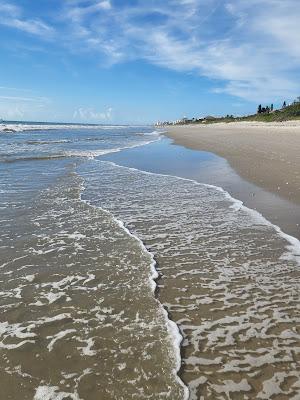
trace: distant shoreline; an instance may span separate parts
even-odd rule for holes
[[[205,124],[178,125],[165,127],[167,136],[174,140],[174,143],[196,150],[210,151],[226,159],[241,177],[256,185],[296,204],[300,205],[300,121],[293,120],[282,122],[240,122]]]
[[[263,122],[268,123],[294,121],[300,121],[300,96],[292,103],[287,105],[284,101],[282,108],[278,109],[274,109],[273,103],[269,106],[264,107],[260,104],[255,114],[240,116],[229,115],[223,116],[214,116],[212,115],[200,118],[195,118],[189,119],[185,117],[182,119],[176,121],[172,121],[158,122],[157,125],[166,126],[182,125],[182,124],[186,125],[190,124],[197,125],[206,125],[220,123],[245,122]]]

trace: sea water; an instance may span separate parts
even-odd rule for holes
[[[143,149],[154,141],[159,146],[160,135],[150,127],[119,127],[14,124],[0,134],[0,218],[1,222],[0,261],[0,289],[1,293],[0,342],[1,353],[0,378],[3,398],[16,400],[105,399],[296,399],[300,396],[299,355],[300,351],[299,312],[299,242],[281,231],[256,212],[246,208],[221,188],[176,176],[176,165],[169,175],[129,167],[110,160],[107,155],[130,148]],[[156,162],[148,158],[144,164]],[[206,167],[210,159],[201,164]]]

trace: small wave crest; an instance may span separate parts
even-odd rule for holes
[[[86,150],[71,150],[64,153],[66,157],[86,157],[92,159],[93,159],[100,156],[112,153],[120,152],[121,151],[143,146],[150,144],[160,139],[161,138],[157,138],[157,139],[144,142],[138,143],[131,145],[121,147],[106,149],[90,150],[92,151]]]
[[[45,155],[29,156],[5,157],[0,157],[0,162],[7,163],[11,163],[23,161],[36,161],[41,160],[39,161],[48,160],[52,160],[65,158],[65,155],[63,154],[54,154],[52,155]]]
[[[189,396],[189,390],[180,377],[179,372],[181,368],[181,345],[184,339],[177,324],[171,319],[168,312],[161,302],[157,298],[157,303],[158,303],[166,325],[168,333],[172,343],[173,348],[174,366],[173,373],[176,381],[179,386],[182,390],[183,400],[188,400]],[[98,209],[108,214],[117,224],[121,229],[125,231],[127,235],[137,241],[143,253],[144,253],[150,256],[150,269],[149,284],[154,295],[158,287],[157,284],[157,279],[159,278],[159,274],[157,268],[157,263],[154,254],[149,250],[141,239],[136,235],[131,232],[126,226],[124,222],[116,217],[110,212],[98,206],[92,205],[89,201],[82,198],[82,195],[85,189],[86,188],[82,187],[82,191],[80,195],[80,200],[91,207]]]
[[[0,162],[11,163],[21,161],[47,160],[73,157],[80,158],[86,158],[91,159],[112,153],[120,152],[120,151],[134,148],[150,144],[161,139],[156,136],[155,139],[149,140],[134,144],[125,146],[116,147],[116,148],[101,149],[85,150],[87,149],[78,150],[72,149],[59,151],[55,153],[51,154],[45,152],[38,154],[29,154],[28,156],[23,153],[20,156],[18,153],[14,153],[7,155],[0,156]],[[47,144],[60,143],[66,143],[73,142],[66,140],[62,140],[58,141],[29,141],[30,143],[35,144],[39,144],[41,143],[45,145]]]
[[[28,131],[52,130],[65,130],[88,129],[96,129],[101,130],[116,129],[121,129],[125,126],[114,125],[110,126],[102,125],[97,125],[75,124],[33,124],[15,123],[17,124],[9,123],[0,123],[0,133],[14,133]]]
[[[32,145],[42,145],[57,144],[72,143],[72,140],[64,139],[60,140],[30,140],[25,142],[25,144]]]

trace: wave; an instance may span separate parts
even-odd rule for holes
[[[156,139],[127,146],[115,148],[106,149],[90,150],[76,150],[64,151],[60,153],[54,154],[45,154],[25,156],[10,156],[0,157],[0,162],[11,163],[21,161],[47,160],[50,160],[73,157],[93,159],[97,157],[130,149],[147,145],[155,142],[161,140],[161,137],[157,137]]]
[[[251,374],[259,366],[263,372],[266,365],[271,364],[275,379],[281,368],[273,363],[289,361],[288,355],[293,347],[288,335],[294,325],[294,306],[299,294],[300,241],[284,233],[281,229],[268,221],[259,213],[244,206],[242,202],[234,198],[221,187],[201,183],[191,179],[149,172],[98,159],[92,168],[83,166],[79,168],[87,180],[87,197],[93,204],[101,206],[126,223],[130,230],[141,239],[157,259],[163,276],[161,301],[168,307],[174,322],[179,326],[184,337],[183,349],[185,381],[190,387],[190,398],[197,399],[200,390],[205,393],[222,393],[233,381],[224,381],[227,365],[241,375],[240,386],[232,387],[241,392],[250,390],[255,380]],[[274,350],[275,357],[265,360],[263,355],[274,338],[279,338],[279,349]],[[210,367],[206,371],[206,365],[215,365],[216,380],[225,385],[212,385],[210,381]],[[207,350],[207,357],[203,358],[203,349]],[[270,382],[262,377],[260,383]],[[263,365],[255,364],[259,360]],[[288,323],[283,327],[283,320]],[[101,183],[101,191],[97,190]]]
[[[181,368],[181,346],[183,341],[183,337],[180,332],[179,328],[176,323],[169,318],[169,314],[163,305],[157,300],[159,304],[166,321],[168,332],[172,340],[174,348],[174,353],[176,361],[174,372],[177,381],[182,388],[183,388],[184,394],[183,400],[189,400],[189,389],[180,378],[178,374]],[[135,235],[125,226],[124,222],[109,213],[114,219],[122,229],[126,231],[128,235],[136,239],[139,243],[143,251],[149,254],[151,258],[151,272],[150,283],[152,290],[153,294],[155,294],[157,287],[157,280],[159,276],[157,269],[157,265],[154,254],[148,250],[143,242],[139,237]]]
[[[160,136],[154,140],[152,140],[127,146],[115,148],[113,149],[102,149],[89,151],[85,150],[71,150],[64,153],[66,157],[86,157],[90,159],[93,159],[100,156],[112,153],[116,153],[121,151],[126,150],[132,149],[137,147],[141,147],[155,142],[161,140]]]
[[[258,224],[272,227],[278,235],[284,239],[287,243],[286,249],[286,253],[283,254],[282,259],[293,260],[300,266],[300,241],[292,236],[286,234],[277,226],[273,224],[257,211],[249,208],[244,205],[243,202],[233,197],[221,187],[214,185],[207,184],[195,181],[195,180],[172,175],[155,173],[142,170],[135,168],[120,165],[110,161],[103,161],[99,159],[95,161],[102,163],[106,163],[114,166],[118,168],[123,168],[127,170],[134,171],[144,174],[155,176],[161,176],[173,178],[183,181],[191,182],[193,185],[202,186],[213,189],[223,194],[226,199],[231,202],[229,206],[234,213],[243,210],[255,220]],[[190,394],[189,389],[182,381],[179,373],[181,366],[181,356],[180,351],[182,344],[183,337],[179,329],[179,326],[173,321],[171,319],[165,308],[163,308],[167,322],[168,330],[169,333],[172,338],[177,362],[174,370],[178,377],[178,381],[184,389],[184,398],[185,400],[189,399]],[[125,222],[113,213],[112,210],[106,210],[101,207],[100,208],[113,216],[113,217],[126,232],[138,240],[142,248],[151,255],[152,260],[151,271],[152,289],[155,293],[157,274],[155,256],[146,246],[143,241],[139,238],[138,234],[133,233],[125,226]],[[189,384],[191,391],[193,386]],[[91,205],[88,201],[85,202]]]
[[[138,133],[139,135],[148,136],[156,135],[160,135],[166,132],[162,130],[155,130],[151,132],[139,133]]]
[[[83,137],[79,138],[70,139],[52,140],[31,140],[25,141],[25,144],[32,145],[39,145],[64,144],[68,143],[89,142],[106,142],[108,138],[104,137]],[[156,136],[161,134],[163,132],[156,131],[152,131],[154,132],[136,133],[136,135],[149,137],[147,136]]]
[[[20,161],[35,161],[52,160],[65,158],[65,155],[63,154],[55,154],[51,155],[43,155],[31,156],[25,157],[27,156],[13,157],[0,157],[0,162],[7,163],[12,163]]]
[[[52,140],[54,141],[48,140],[50,141],[44,140],[30,140],[25,142],[25,144],[32,145],[40,145],[57,144],[72,143],[73,141],[67,139],[63,139],[61,140]]]
[[[68,130],[85,129],[89,130],[95,129],[99,130],[120,129],[124,128],[124,126],[118,125],[111,125],[113,126],[105,125],[96,125],[74,124],[21,124],[23,123],[18,124],[14,124],[6,123],[8,124],[0,123],[0,133],[14,133],[28,131],[51,130],[56,130],[60,129]]]
[[[146,171],[131,167],[123,166],[111,161],[104,161],[98,160],[98,161],[107,163],[117,167],[145,174],[156,176],[161,176],[165,177],[176,178],[179,180],[187,181],[192,183],[195,185],[199,185],[204,186],[208,188],[212,188],[224,194],[225,198],[232,203],[230,207],[232,210],[237,212],[242,209],[252,216],[252,218],[263,225],[272,227],[280,237],[284,239],[288,244],[286,247],[287,253],[281,259],[288,260],[293,260],[300,268],[300,241],[295,237],[285,233],[280,227],[274,224],[268,220],[260,213],[256,210],[250,208],[244,205],[242,201],[235,198],[228,192],[221,187],[215,185],[199,182],[193,179],[186,178],[168,174],[163,174]]]
[[[188,387],[184,383],[179,376],[179,372],[181,368],[181,345],[183,341],[183,337],[180,332],[179,328],[175,322],[171,320],[167,311],[160,301],[156,298],[159,305],[162,313],[166,322],[167,330],[169,335],[172,340],[173,347],[174,351],[175,360],[176,360],[174,371],[174,375],[178,384],[182,387],[183,393],[183,400],[188,400],[190,395]],[[153,295],[155,295],[157,288],[157,279],[159,278],[159,274],[157,270],[157,265],[154,254],[148,250],[144,243],[138,236],[134,234],[125,226],[124,222],[116,217],[110,212],[106,210],[99,206],[92,205],[88,200],[84,200],[82,197],[85,188],[82,184],[82,190],[80,194],[80,200],[84,203],[95,209],[99,209],[104,212],[108,214],[129,236],[134,238],[139,244],[143,252],[149,255],[151,260],[150,270],[151,274],[149,278],[149,284],[151,288]]]

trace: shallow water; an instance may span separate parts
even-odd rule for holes
[[[14,227],[10,218],[1,221],[7,237],[1,247],[1,295],[2,301],[1,325],[2,372],[1,383],[6,399],[45,399],[40,393],[59,393],[62,398],[98,399],[100,392],[103,399],[152,398],[155,392],[155,398],[183,398],[173,370],[176,363],[173,347],[168,330],[167,319],[159,303],[155,300],[149,278],[152,259],[136,239],[132,237],[107,213],[100,209],[89,206],[81,201],[82,181],[72,170],[38,196],[29,208],[18,216],[18,228]],[[172,397],[169,388],[173,386]]]
[[[176,322],[184,336],[182,378],[190,388],[190,399],[208,398],[221,399],[270,398],[274,394],[279,398],[294,398],[300,394],[299,379],[300,344],[299,325],[300,320],[299,307],[300,274],[299,269],[299,248],[287,248],[290,244],[274,227],[258,214],[233,201],[223,192],[215,188],[174,177],[152,174],[117,166],[108,162],[95,161],[94,169],[85,173],[86,165],[79,168],[85,177],[87,188],[84,193],[91,203],[103,207],[124,221],[130,230],[139,236],[156,258],[161,275],[159,298],[169,312],[172,320]],[[97,190],[99,179],[101,179],[101,191]]]
[[[100,399],[120,399],[183,398],[185,390],[176,373],[179,361],[178,346],[173,340],[180,340],[176,326],[169,321],[165,311],[154,295],[155,284],[151,279],[156,277],[152,255],[148,253],[139,240],[128,233],[119,221],[104,210],[90,206],[80,199],[85,183],[76,171],[76,167],[96,154],[111,150],[116,151],[121,147],[136,146],[158,138],[148,128],[139,130],[132,128],[98,130],[27,131],[1,137],[1,194],[0,215],[2,231],[1,238],[0,286],[1,294],[0,345],[2,356],[0,380],[4,399]]]
[[[209,152],[191,150],[178,145],[174,145],[170,139],[164,137],[158,142],[154,142],[141,148],[129,149],[117,153],[104,155],[101,159],[105,160],[112,161],[118,164],[160,174],[168,174],[195,180],[201,183],[206,183],[222,187],[234,197],[244,202],[247,207],[257,210],[273,223],[280,226],[285,232],[300,239],[300,206],[278,196],[242,179],[230,166],[226,160]]]
[[[219,160],[210,154],[194,152],[170,164],[171,146],[148,128],[118,127],[64,127],[45,130],[36,129],[4,134],[0,139],[0,218],[1,222],[0,267],[1,314],[0,319],[0,381],[5,399],[60,399],[187,399],[187,390],[181,380],[189,387],[189,399],[297,399],[300,394],[299,360],[300,356],[299,309],[299,242],[288,237],[258,214],[244,207],[219,188],[172,176],[150,173],[114,164],[112,160],[145,168],[151,171],[161,167],[161,159],[165,157],[165,173],[188,176],[191,161],[199,173],[215,169]],[[137,146],[135,150],[120,152],[117,157],[98,156]],[[181,339],[178,327],[183,337],[180,379],[177,374],[180,365],[179,344]],[[156,267],[159,271],[159,291],[155,294]]]

